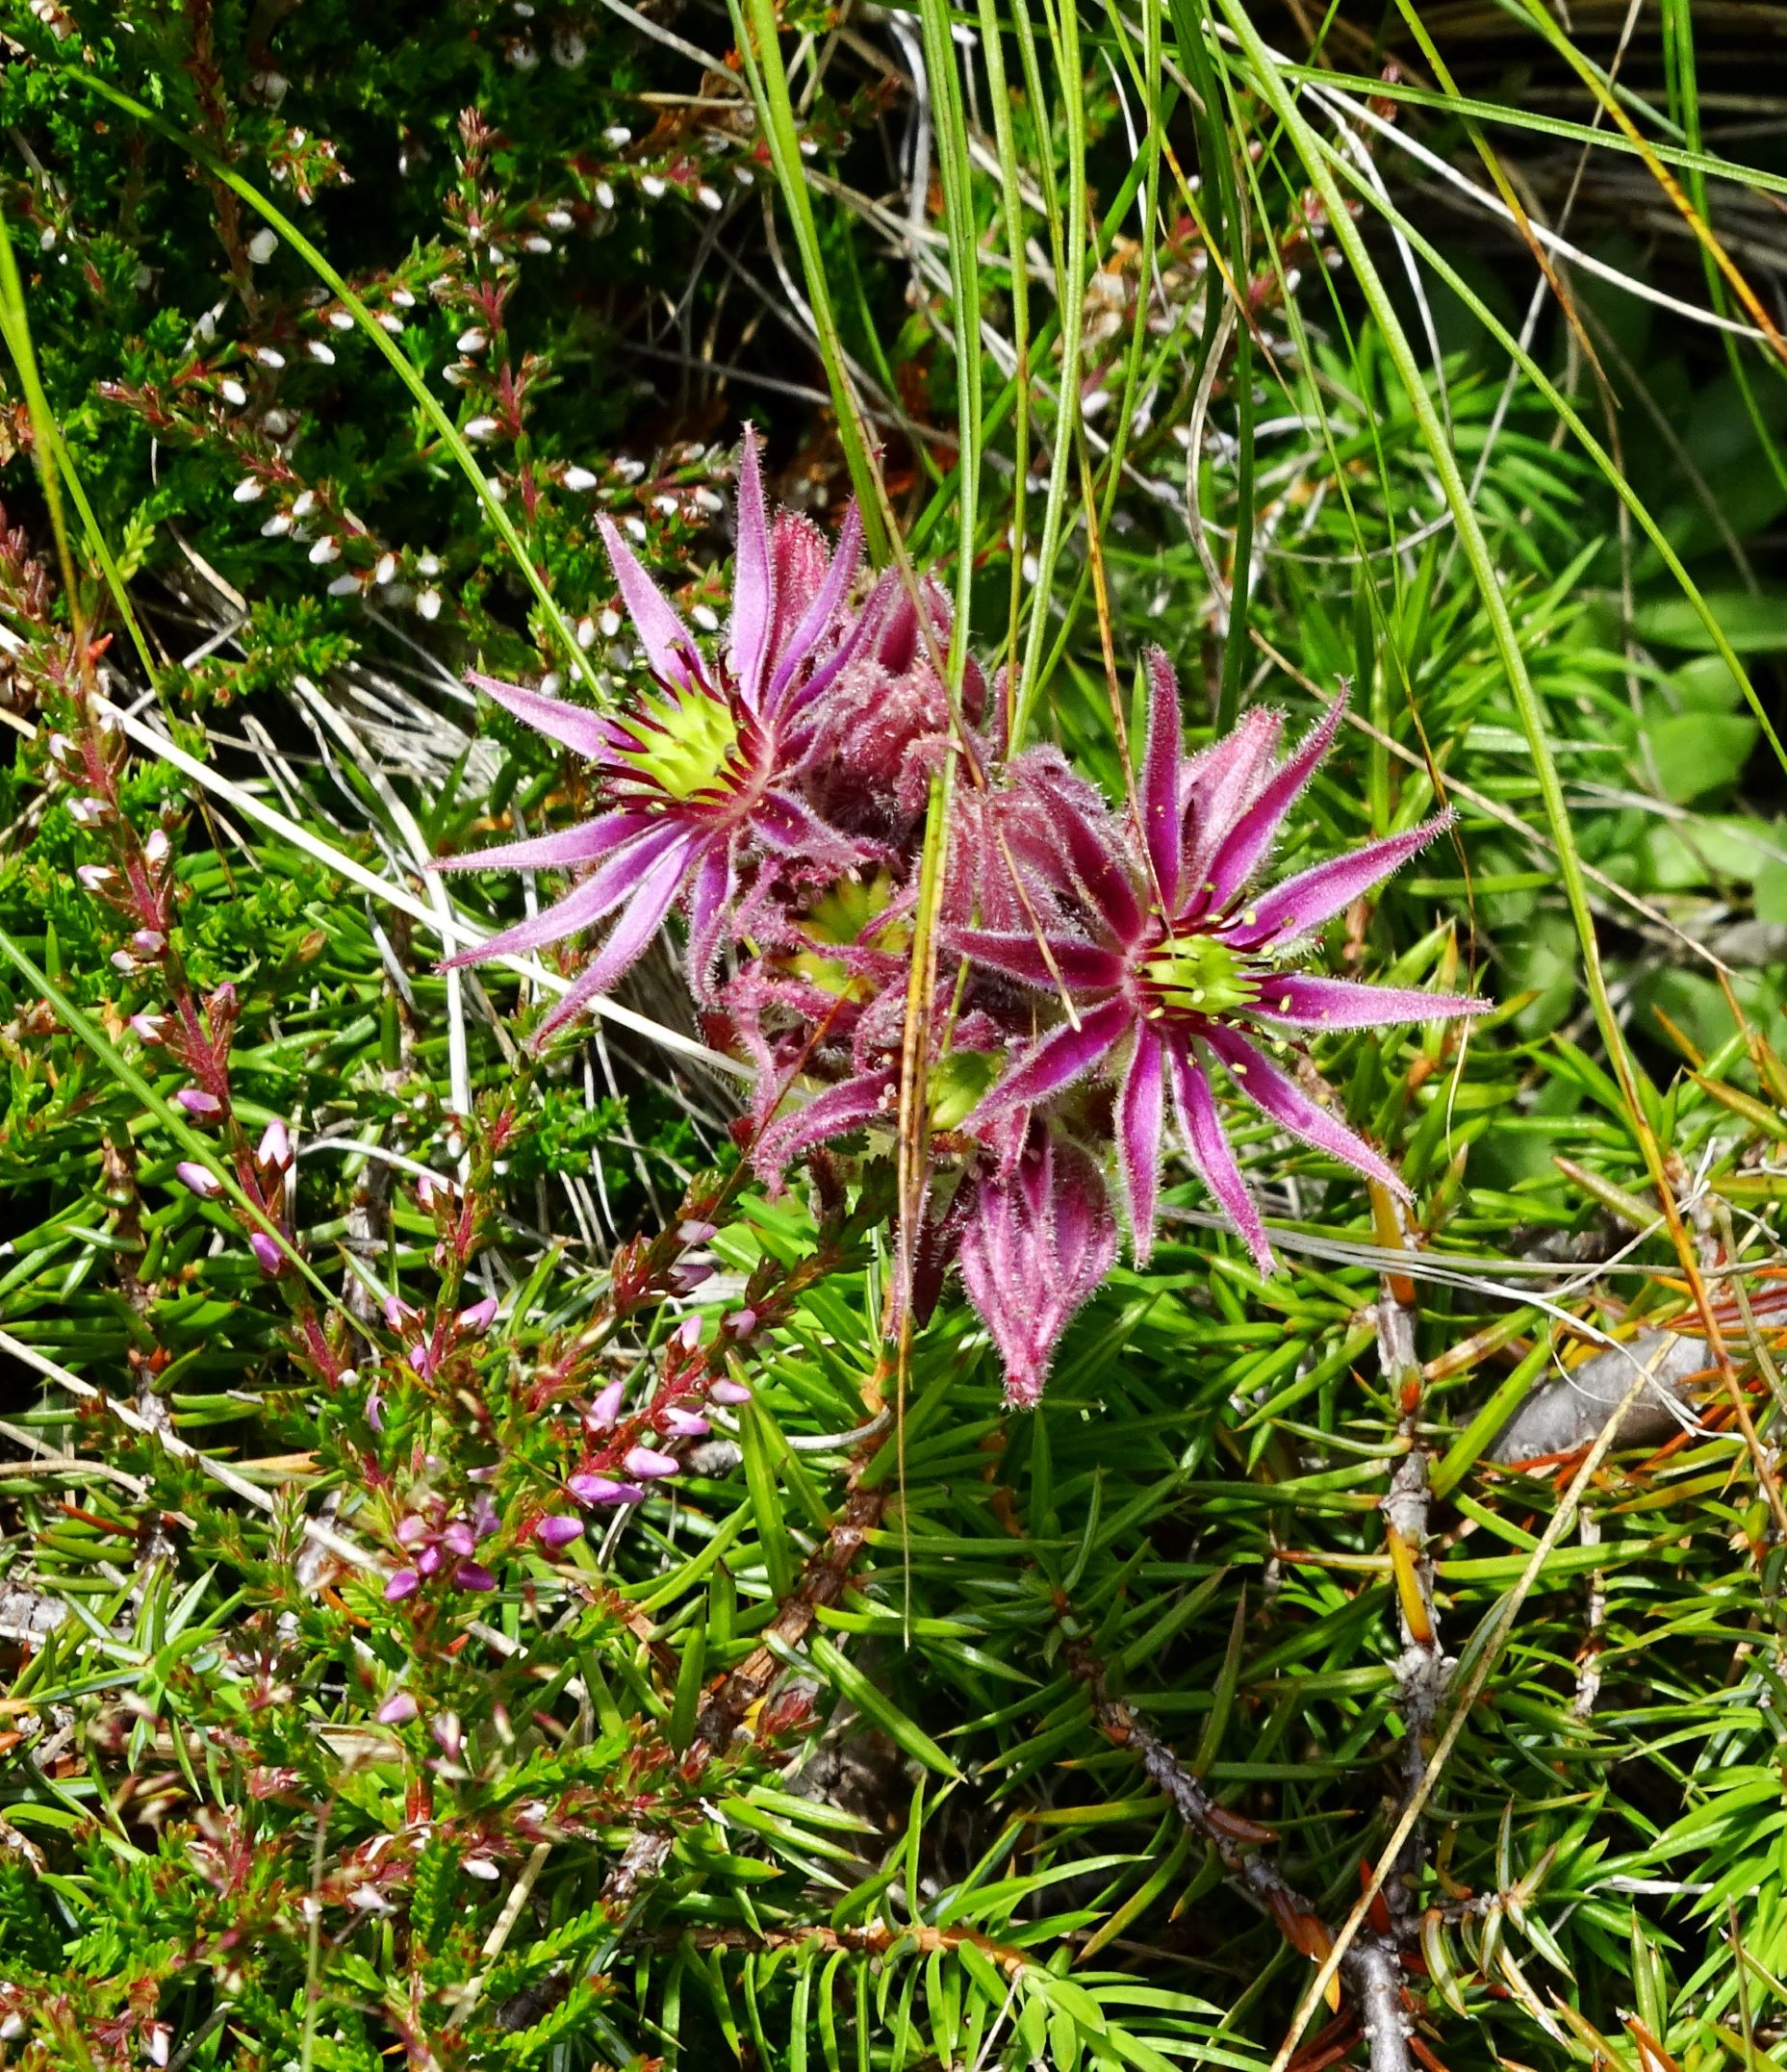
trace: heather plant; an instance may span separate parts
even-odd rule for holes
[[[1779,1865],[1784,841],[1777,740],[1780,338],[1768,298],[1782,174],[1730,114],[1721,26],[1675,0],[1615,42],[1538,13],[1277,21],[1232,4],[1071,10],[257,6],[5,8],[0,466],[0,2064],[50,2068],[1234,2067],[1234,2072],[1751,2065],[1777,2051],[1787,1959]]]

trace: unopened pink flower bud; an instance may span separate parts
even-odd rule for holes
[[[380,1724],[394,1727],[409,1723],[418,1716],[419,1707],[414,1698],[406,1691],[398,1691],[386,1700],[376,1712],[375,1719]]]
[[[636,1501],[643,1496],[643,1491],[635,1485],[620,1482],[609,1476],[585,1472],[572,1475],[567,1484],[568,1492],[578,1501],[593,1508]]]
[[[677,1235],[679,1241],[687,1246],[704,1244],[717,1235],[717,1226],[707,1221],[686,1220],[678,1225]]]
[[[88,864],[77,867],[76,876],[83,887],[90,893],[97,893],[115,881],[116,874],[110,866]]]
[[[419,1574],[424,1578],[430,1578],[440,1572],[445,1563],[445,1556],[439,1545],[431,1543],[423,1548],[418,1558],[416,1565]]]
[[[619,1415],[625,1392],[624,1380],[616,1379],[603,1387],[594,1399],[584,1420],[590,1430],[600,1432],[612,1428]]]
[[[458,1562],[453,1573],[453,1583],[461,1590],[482,1592],[494,1591],[498,1587],[497,1579],[491,1571],[478,1562],[469,1559]]]
[[[748,1307],[731,1313],[725,1318],[723,1328],[728,1336],[738,1340],[748,1339],[754,1331],[758,1321],[755,1312]]]
[[[140,1042],[153,1045],[163,1043],[167,1024],[167,1016],[151,1012],[140,1012],[130,1017],[129,1026]]]
[[[456,1519],[445,1528],[441,1535],[442,1545],[455,1554],[468,1557],[475,1549],[476,1538],[469,1522]]]
[[[211,1119],[221,1113],[221,1104],[217,1097],[198,1087],[187,1087],[179,1090],[174,1097],[175,1103],[194,1118]]]
[[[146,928],[135,932],[130,938],[131,947],[142,958],[151,959],[161,956],[166,948],[166,936],[161,931]]]
[[[215,1199],[222,1190],[221,1182],[206,1167],[194,1162],[183,1161],[176,1165],[176,1175],[194,1195],[203,1200]]]
[[[415,1568],[403,1568],[394,1573],[388,1581],[384,1594],[385,1600],[393,1603],[401,1601],[415,1593],[420,1586],[420,1575]]]
[[[275,1277],[284,1271],[287,1262],[282,1248],[268,1232],[256,1231],[250,1235],[250,1248],[263,1272]]]
[[[534,1531],[540,1542],[552,1550],[557,1550],[567,1547],[581,1536],[584,1528],[581,1521],[569,1515],[549,1514],[538,1521]]]
[[[419,1314],[393,1292],[385,1296],[383,1304],[383,1314],[388,1326],[393,1332],[400,1332],[417,1321]]]
[[[674,1436],[692,1438],[703,1436],[709,1432],[710,1427],[707,1420],[695,1411],[673,1407],[664,1413],[665,1429]]]
[[[427,1537],[428,1528],[425,1520],[419,1514],[412,1513],[406,1515],[396,1527],[396,1537],[399,1545],[407,1548],[415,1547]]]
[[[148,834],[143,846],[144,857],[151,866],[159,869],[166,860],[170,852],[170,842],[164,829],[156,828]]]
[[[498,1296],[490,1295],[463,1310],[457,1315],[456,1323],[460,1330],[472,1335],[483,1335],[496,1317],[499,1304]]]
[[[680,1471],[681,1464],[675,1456],[642,1445],[629,1449],[622,1465],[628,1475],[642,1481],[659,1477],[673,1476]]]
[[[269,1165],[281,1172],[289,1170],[294,1161],[289,1129],[283,1119],[276,1117],[267,1125],[257,1150],[257,1159],[263,1165]]]
[[[715,1402],[728,1407],[734,1407],[752,1400],[752,1392],[748,1387],[730,1379],[720,1379],[713,1383],[710,1393]]]
[[[449,1759],[456,1759],[463,1747],[463,1734],[460,1721],[456,1713],[449,1711],[439,1714],[431,1723],[430,1730],[437,1743]]]
[[[691,1353],[700,1349],[702,1329],[700,1317],[691,1316],[680,1324],[674,1335],[674,1341],[683,1351]]]

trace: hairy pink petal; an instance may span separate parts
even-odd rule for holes
[[[697,872],[690,898],[687,966],[692,989],[699,1000],[709,1001],[712,996],[711,975],[723,950],[723,927],[735,896],[736,879],[730,841],[711,847]]]
[[[1229,1070],[1241,1091],[1256,1107],[1294,1136],[1393,1191],[1405,1200],[1412,1197],[1399,1176],[1366,1142],[1331,1113],[1314,1102],[1294,1082],[1236,1032],[1212,1024],[1204,1032],[1208,1041]]]
[[[648,832],[607,858],[596,871],[551,906],[471,949],[442,961],[440,968],[446,970],[548,946],[595,924],[631,896],[669,857],[686,863],[695,835],[676,823],[659,820]]]
[[[472,671],[466,679],[538,732],[568,747],[586,759],[599,760],[605,752],[604,724],[599,715],[565,702]]]
[[[792,687],[801,664],[806,659],[842,606],[860,561],[861,524],[859,513],[854,501],[847,510],[828,574],[801,621],[786,639],[764,699],[764,712],[773,714]]]
[[[1222,1129],[1207,1073],[1188,1044],[1175,1044],[1171,1051],[1177,1108],[1187,1149],[1209,1192],[1239,1233],[1263,1273],[1271,1270],[1275,1263],[1262,1219],[1243,1179],[1232,1148]]]
[[[950,930],[949,945],[982,965],[1041,989],[1055,990],[1063,984],[1074,992],[1112,988],[1122,981],[1125,963],[1117,953],[1094,944],[1052,935],[1046,938],[1047,956],[1042,943],[1034,934],[1004,934],[970,928]]]
[[[1100,1064],[1121,1037],[1133,1020],[1131,1008],[1121,1000],[1105,1003],[1081,1015],[1079,1028],[1066,1024],[1048,1035],[997,1083],[964,1125],[971,1132],[1014,1107],[1034,1104],[1066,1087]]]
[[[626,608],[644,647],[651,673],[672,685],[687,688],[694,679],[692,661],[696,652],[691,636],[622,538],[612,521],[603,516],[597,521]]]
[[[859,848],[789,792],[779,790],[766,794],[752,819],[752,831],[769,849],[815,861],[848,863],[859,856]]]
[[[1143,922],[1143,908],[1136,896],[1126,860],[1110,838],[1099,830],[1072,801],[1061,796],[1051,784],[1042,786],[1057,831],[1065,848],[1069,869],[1117,942],[1128,943],[1135,939]]]
[[[891,1069],[858,1076],[829,1087],[796,1111],[772,1124],[761,1136],[753,1155],[753,1164],[765,1177],[778,1178],[787,1164],[802,1151],[886,1117],[892,1113],[886,1102],[897,1082]]]
[[[1215,742],[1188,766],[1186,785],[1188,841],[1184,876],[1187,894],[1194,894],[1210,878],[1213,859],[1259,796],[1282,729],[1281,715],[1269,707],[1255,707],[1245,714],[1233,731]]]
[[[737,536],[730,630],[730,667],[746,705],[754,712],[760,708],[776,601],[769,528],[754,429],[746,427],[737,499]]]
[[[1238,893],[1264,855],[1280,824],[1330,749],[1347,702],[1344,693],[1336,699],[1294,754],[1282,763],[1216,849],[1209,872],[1208,910],[1220,910]]]
[[[1228,934],[1237,947],[1250,948],[1305,934],[1333,917],[1396,869],[1447,827],[1454,817],[1449,811],[1407,832],[1388,838],[1309,869],[1268,891]]]
[[[1487,1011],[1493,1003],[1466,996],[1429,993],[1424,990],[1383,987],[1340,979],[1289,973],[1269,976],[1263,985],[1257,1011],[1263,1017],[1303,1028],[1364,1028],[1445,1019]]]
[[[594,862],[648,831],[652,824],[650,815],[634,811],[616,811],[555,833],[523,839],[450,857],[431,859],[426,867],[432,870],[493,870],[567,868]]]
[[[599,953],[534,1035],[531,1047],[538,1049],[549,1036],[579,1013],[590,1000],[607,991],[642,954],[669,912],[692,859],[686,841],[660,857],[635,887]]]
[[[1162,1042],[1151,1026],[1137,1024],[1135,1049],[1121,1086],[1117,1106],[1117,1135],[1120,1165],[1128,1200],[1132,1253],[1137,1266],[1147,1264],[1154,1243],[1164,1115],[1164,1066]]]
[[[1179,911],[1183,857],[1183,823],[1179,797],[1182,756],[1183,728],[1176,677],[1163,650],[1149,649],[1146,657],[1151,692],[1145,754],[1139,794],[1142,834],[1159,894],[1168,913]]]

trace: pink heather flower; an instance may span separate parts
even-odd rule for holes
[[[710,1393],[715,1402],[727,1407],[734,1407],[752,1400],[752,1392],[748,1387],[728,1379],[722,1379],[713,1383]]]
[[[619,1415],[625,1393],[625,1382],[621,1379],[615,1379],[603,1387],[594,1399],[584,1420],[588,1428],[596,1433],[612,1428]]]
[[[386,1700],[373,1716],[379,1724],[395,1727],[409,1723],[417,1717],[419,1709],[416,1700],[407,1692],[398,1691]]]
[[[695,1411],[678,1407],[672,1407],[663,1413],[665,1428],[673,1437],[695,1438],[706,1435],[711,1430],[707,1420]]]
[[[957,1260],[964,1287],[1006,1363],[1005,1394],[1008,1407],[1034,1407],[1040,1398],[1056,1344],[1074,1314],[1101,1284],[1116,1259],[1117,1232],[1104,1182],[1093,1161],[1075,1146],[1055,1140],[1045,1126],[1036,1125],[1023,1156],[1008,1177],[991,1173],[975,1182],[975,1198],[962,1223]]]
[[[383,1299],[382,1312],[388,1326],[395,1333],[399,1333],[419,1322],[419,1313],[395,1293],[388,1293]]]
[[[415,1593],[420,1587],[421,1577],[416,1568],[403,1568],[395,1572],[390,1578],[384,1592],[385,1600],[394,1603],[401,1601]]]
[[[1257,1046],[1295,1033],[1424,1021],[1482,1011],[1485,1002],[1298,973],[1288,961],[1318,928],[1398,867],[1450,823],[1448,815],[1311,868],[1263,892],[1249,889],[1279,826],[1333,742],[1342,707],[1338,700],[1291,756],[1276,761],[1280,716],[1260,708],[1191,761],[1184,757],[1176,678],[1159,649],[1147,656],[1153,695],[1134,840],[1120,847],[1067,813],[1061,827],[1074,873],[1099,924],[1098,939],[1051,931],[1042,936],[957,927],[949,939],[983,968],[1073,1002],[1073,1015],[1032,1046],[966,1120],[970,1131],[1049,1100],[1095,1072],[1116,1080],[1116,1143],[1128,1199],[1132,1245],[1139,1264],[1151,1251],[1169,1087],[1184,1143],[1210,1191],[1265,1270],[1273,1262],[1264,1230],[1219,1121],[1209,1068],[1218,1062],[1241,1093],[1281,1128],[1407,1198],[1407,1190],[1387,1162]]]
[[[740,475],[733,606],[726,659],[711,665],[608,520],[600,520],[607,550],[654,684],[625,716],[610,718],[478,675],[472,678],[506,710],[593,763],[611,810],[576,828],[435,863],[435,868],[591,868],[554,906],[445,963],[444,968],[542,948],[615,915],[605,942],[535,1035],[536,1045],[615,984],[646,947],[680,896],[687,895],[690,985],[704,1000],[740,891],[740,866],[756,851],[801,865],[843,869],[862,854],[805,804],[796,783],[813,750],[812,708],[847,663],[861,625],[832,643],[859,554],[860,524],[853,507],[829,564],[817,529],[792,513],[767,519],[754,435],[747,433]]]
[[[490,1570],[474,1560],[463,1559],[454,1568],[452,1581],[457,1588],[470,1592],[491,1592],[498,1587],[497,1579]]]
[[[622,1467],[628,1475],[640,1481],[675,1475],[680,1471],[681,1464],[675,1456],[641,1445],[635,1445],[625,1456]]]
[[[566,1485],[569,1493],[579,1502],[591,1507],[600,1507],[637,1502],[643,1499],[645,1490],[637,1484],[618,1481],[608,1476],[587,1472],[580,1472],[571,1476]]]
[[[141,1042],[152,1045],[164,1042],[168,1018],[162,1014],[144,1011],[132,1015],[129,1020],[129,1027]]]
[[[268,1233],[257,1230],[250,1235],[249,1243],[251,1251],[263,1272],[275,1278],[284,1271],[287,1264],[286,1256],[280,1245]]]
[[[213,1119],[221,1113],[221,1104],[217,1097],[200,1088],[185,1087],[174,1095],[174,1102],[196,1119]]]
[[[183,1161],[175,1166],[177,1178],[200,1200],[216,1199],[222,1192],[222,1184],[210,1170],[194,1162]]]
[[[549,1514],[540,1519],[535,1527],[536,1537],[547,1547],[555,1551],[566,1548],[581,1536],[584,1529],[582,1521],[567,1515]]]
[[[276,1116],[264,1131],[256,1155],[258,1163],[283,1173],[290,1169],[294,1162],[294,1153],[288,1125]]]
[[[498,1296],[488,1296],[461,1311],[456,1317],[457,1328],[471,1335],[481,1336],[486,1332],[496,1317],[499,1304]]]

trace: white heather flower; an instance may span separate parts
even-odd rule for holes
[[[710,488],[701,487],[694,492],[694,499],[700,508],[713,514],[723,513],[725,507],[724,499],[716,492]]]
[[[463,331],[456,340],[456,348],[460,353],[469,355],[483,351],[488,344],[487,334],[482,328],[472,326]]]
[[[644,463],[631,457],[622,457],[613,463],[615,472],[627,483],[635,483],[642,478],[646,471]]]
[[[265,484],[253,477],[247,477],[238,482],[232,493],[234,500],[240,503],[246,503],[258,499],[265,492]]]
[[[623,148],[630,142],[632,134],[629,128],[615,124],[602,132],[604,141],[615,149]]]
[[[703,184],[697,189],[697,198],[709,209],[718,213],[724,206],[723,199],[719,192],[710,186]]]
[[[326,565],[339,558],[340,550],[338,543],[326,534],[312,546],[307,559],[314,565]]]
[[[543,254],[551,252],[553,248],[550,239],[539,234],[533,234],[523,239],[523,248],[530,253]]]
[[[293,521],[289,514],[281,512],[272,515],[265,522],[260,529],[263,536],[270,538],[280,537],[292,530]]]
[[[575,638],[580,649],[587,652],[594,644],[597,634],[596,623],[586,614],[577,623],[575,629]]]
[[[654,200],[663,196],[667,191],[666,182],[660,177],[654,174],[645,174],[640,181],[641,190],[647,197]]]
[[[166,861],[170,849],[169,839],[165,831],[159,827],[151,831],[143,845],[143,852],[146,859],[152,867],[159,868]]]
[[[258,265],[264,265],[272,258],[278,247],[278,238],[271,228],[263,226],[247,242],[246,250],[251,261]]]
[[[536,68],[540,62],[539,51],[530,41],[517,38],[508,44],[506,54],[509,62],[516,69],[525,72]]]
[[[396,287],[392,290],[390,297],[395,306],[406,309],[414,307],[416,302],[416,295],[406,288]]]
[[[463,428],[465,437],[474,441],[486,440],[498,430],[498,422],[494,416],[480,415],[468,421]]]
[[[416,600],[417,611],[426,621],[431,622],[437,618],[442,606],[442,598],[437,590],[430,588],[422,591]]]
[[[403,320],[391,311],[378,313],[375,320],[379,326],[392,334],[400,334],[404,328]]]
[[[287,363],[283,354],[269,346],[259,346],[254,349],[254,356],[261,364],[275,370],[283,368]]]
[[[373,581],[380,586],[388,585],[393,579],[396,571],[397,563],[396,555],[388,551],[380,556],[374,569]]]
[[[504,261],[504,252],[493,243],[488,248],[490,260],[494,266],[500,266]]]
[[[614,638],[620,632],[622,622],[619,613],[612,607],[607,607],[600,613],[600,627],[603,636],[610,639]]]
[[[552,43],[552,56],[555,63],[565,69],[575,69],[581,66],[587,56],[587,46],[582,37],[570,29],[562,29],[555,33]]]
[[[225,401],[234,406],[240,407],[247,402],[247,392],[241,382],[232,377],[226,377],[219,382],[219,393]]]
[[[294,519],[303,519],[315,507],[316,499],[314,491],[307,489],[300,493],[292,505],[292,514]]]
[[[574,227],[574,218],[569,211],[561,208],[555,208],[548,213],[545,219],[549,227],[558,231],[567,231]]]
[[[680,505],[677,499],[673,496],[666,494],[652,499],[654,508],[667,517],[676,517],[679,515]]]
[[[542,695],[551,697],[558,695],[562,687],[562,679],[558,671],[549,671],[541,678],[539,688]]]
[[[754,186],[754,174],[753,169],[748,164],[740,163],[734,166],[734,175],[740,184],[747,187]]]
[[[469,379],[473,371],[472,363],[462,360],[448,364],[443,371],[443,379],[451,386],[461,386]]]
[[[319,341],[312,341],[309,345],[308,349],[312,357],[320,363],[326,365],[335,365],[335,355],[331,347]]]
[[[615,204],[614,192],[610,184],[604,179],[600,179],[596,182],[594,192],[599,205],[605,211],[613,211]]]
[[[94,825],[108,813],[109,807],[104,800],[93,797],[83,797],[70,803],[68,811],[77,826],[85,827]]]
[[[328,595],[342,597],[356,593],[361,587],[360,577],[352,574],[345,574],[332,581],[328,586]]]
[[[490,478],[487,483],[488,493],[492,500],[498,503],[506,502],[508,492],[507,485],[499,478]]]
[[[419,558],[417,564],[418,573],[424,576],[432,576],[440,573],[441,564],[437,556],[430,552],[424,552]]]
[[[282,440],[291,429],[294,421],[289,413],[279,408],[272,408],[264,413],[261,421],[263,428],[271,439]]]
[[[718,630],[719,621],[714,611],[705,603],[698,603],[692,607],[690,615],[701,629],[710,633]]]
[[[592,491],[597,485],[599,477],[588,469],[574,465],[566,469],[561,479],[564,488],[574,493]]]
[[[344,332],[351,330],[354,326],[354,318],[345,307],[339,307],[332,310],[327,314],[326,320],[333,328]]]
[[[624,522],[625,529],[634,540],[642,544],[646,543],[649,537],[648,530],[643,520],[635,516],[627,516]]]

